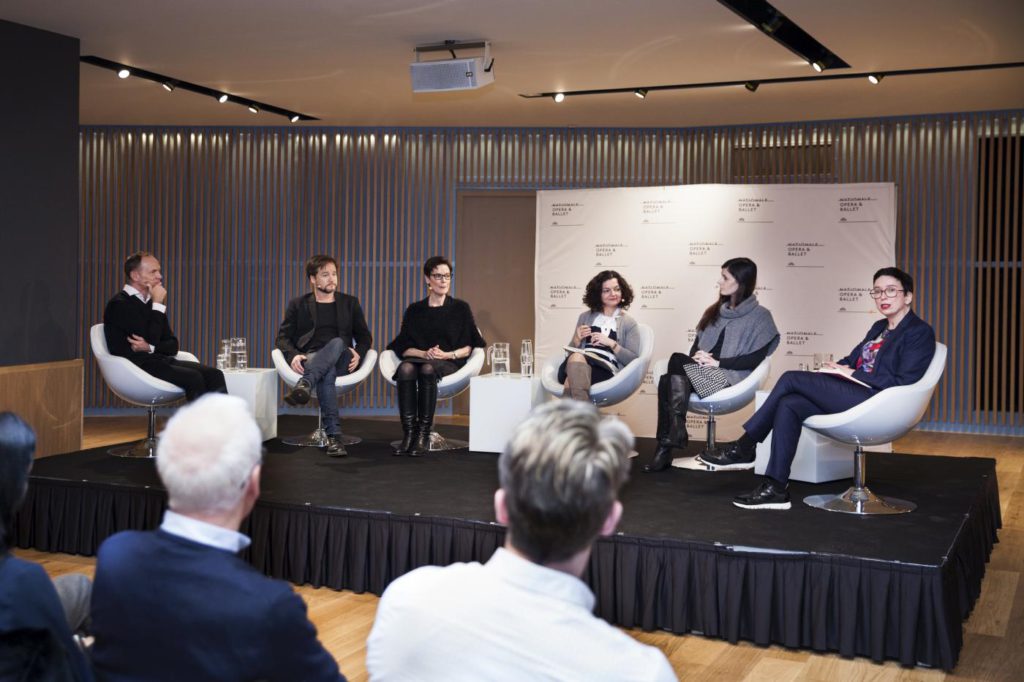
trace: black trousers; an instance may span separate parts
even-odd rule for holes
[[[177,360],[173,359],[151,362],[146,362],[140,365],[143,370],[155,377],[185,389],[187,401],[191,402],[206,393],[214,392],[227,393],[224,375],[220,370],[195,362]]]

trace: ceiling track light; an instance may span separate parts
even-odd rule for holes
[[[876,74],[873,73],[868,75],[867,79],[871,84],[875,85],[879,84],[885,75],[880,73]]]
[[[643,88],[638,88],[633,91],[633,93],[636,97],[640,99],[645,99],[648,93],[648,90]]]
[[[132,66],[90,55],[80,57],[81,62],[113,71],[122,79],[130,76],[155,82],[169,92],[184,90],[216,99],[220,104],[233,100],[242,103],[255,113],[264,112],[279,115],[294,123],[301,120],[313,121],[319,119],[315,117],[254,100],[233,98],[228,93],[202,85],[181,80],[167,75],[136,68]]]
[[[614,88],[587,89],[552,92],[520,93],[520,97],[525,99],[552,98],[557,102],[563,101],[565,97],[571,97],[644,92],[658,92],[662,91],[744,87],[752,92],[763,84],[790,84],[876,77],[872,82],[881,81],[883,77],[923,75],[1024,68],[1024,61],[1012,62],[896,70],[887,70],[884,74],[879,72],[861,72],[857,73],[833,72],[831,66],[828,74],[763,79],[689,83],[620,87]]]
[[[826,66],[824,62],[820,60],[815,60],[810,62],[810,65],[816,72],[821,73],[825,70]]]

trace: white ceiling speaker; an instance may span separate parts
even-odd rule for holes
[[[413,93],[460,91],[478,89],[494,82],[493,60],[490,55],[490,44],[486,41],[460,42],[456,41],[446,41],[440,44],[415,47],[416,61],[409,64]],[[420,61],[422,53],[444,51],[452,55],[451,59]],[[483,49],[483,56],[459,58],[455,55],[457,50]]]

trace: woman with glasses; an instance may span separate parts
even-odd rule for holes
[[[704,312],[696,327],[696,337],[688,354],[672,353],[666,374],[661,377],[658,387],[657,449],[652,462],[644,467],[644,472],[656,472],[669,468],[673,458],[673,449],[686,447],[688,440],[685,420],[692,390],[704,398],[742,380],[778,347],[780,337],[771,313],[759,303],[756,296],[757,266],[751,259],[741,257],[730,259],[723,263],[718,284],[719,296]]]
[[[594,276],[587,284],[582,300],[589,310],[579,315],[573,335],[566,351],[566,359],[558,369],[558,381],[563,384],[563,396],[582,401],[590,401],[590,385],[611,379],[619,369],[638,357],[641,343],[636,321],[625,312],[633,300],[633,290],[620,274],[612,270],[605,270]]]
[[[441,255],[428,258],[423,267],[424,279],[428,292],[427,298],[410,304],[405,310],[399,334],[387,347],[398,355],[401,361],[393,378],[397,385],[399,411],[404,437],[394,454],[417,456],[428,451],[437,398],[437,384],[440,379],[457,371],[464,365],[473,348],[486,346],[477,328],[469,304],[448,295],[453,275],[451,263]]]
[[[935,353],[935,335],[932,327],[915,315],[910,307],[913,300],[914,282],[910,275],[895,267],[888,267],[875,272],[870,294],[883,318],[871,326],[863,340],[843,359],[826,364],[820,372],[790,371],[783,374],[762,406],[743,426],[744,433],[739,440],[706,461],[713,469],[750,469],[754,467],[755,445],[772,433],[771,455],[764,480],[753,492],[735,498],[734,505],[746,509],[789,509],[791,505],[787,488],[790,470],[804,420],[810,416],[843,412],[866,400],[885,388],[915,383],[923,377]]]

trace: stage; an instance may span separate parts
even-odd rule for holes
[[[745,511],[732,506],[731,497],[756,485],[752,472],[710,473],[676,470],[649,476],[638,469],[653,453],[654,441],[640,439],[632,477],[622,496],[625,512],[618,534],[598,542],[585,578],[597,596],[597,614],[618,625],[813,650],[953,670],[962,644],[962,623],[974,605],[1001,520],[994,459],[890,454],[868,455],[868,483],[877,493],[915,501],[919,509],[906,515],[863,518],[811,509],[801,502],[805,495],[843,491],[850,481],[818,485],[792,484],[793,509],[787,512]],[[391,580],[420,565],[487,559],[503,541],[504,529],[493,522],[492,495],[497,485],[496,455],[462,450],[414,458],[392,456],[388,443],[401,435],[397,422],[346,419],[346,432],[365,438],[345,458],[331,459],[318,450],[287,447],[278,440],[267,441],[260,502],[242,530],[253,538],[245,556],[262,572],[297,583],[380,594]],[[92,556],[104,538],[118,530],[155,528],[166,501],[152,462],[112,458],[101,448],[36,461],[27,499],[14,524],[15,546]],[[281,416],[278,433],[292,435],[313,427],[312,418]],[[440,426],[442,434],[466,439],[466,427]]]

